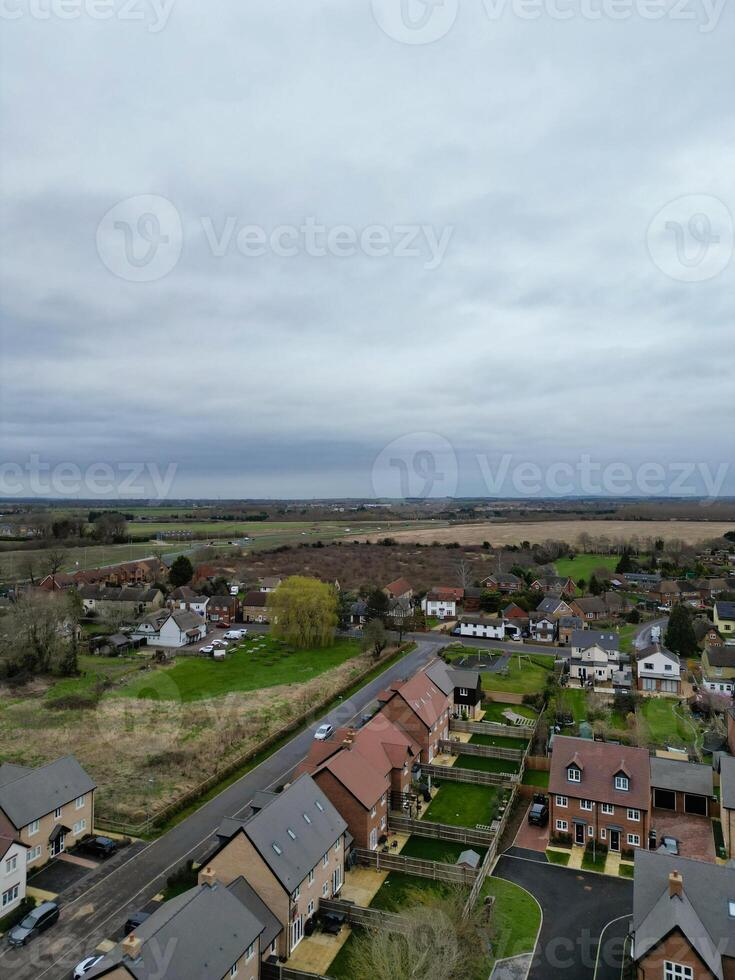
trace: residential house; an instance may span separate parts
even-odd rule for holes
[[[575,594],[576,586],[574,582],[570,577],[551,575],[543,575],[533,581],[530,586],[531,589],[540,591],[547,595],[572,596]]]
[[[438,743],[440,739],[447,739],[449,735],[449,698],[431,679],[424,671],[419,671],[411,678],[405,682],[396,684],[377,697],[382,706],[382,714],[410,736],[420,747],[420,758],[422,762],[430,763],[438,753]]]
[[[680,601],[680,588],[678,582],[671,580],[662,580],[650,590],[652,595],[660,605],[669,608]]]
[[[735,859],[735,757],[723,754],[720,758],[720,797],[721,811],[720,816],[726,857],[731,860]]]
[[[709,647],[704,650],[701,657],[702,687],[708,692],[726,697],[735,695],[735,649],[731,646],[724,645],[720,646]]]
[[[459,718],[465,715],[471,720],[478,718],[482,711],[483,696],[481,675],[480,671],[454,668],[439,660],[425,668],[425,672],[430,678],[450,700],[450,712],[452,717]]]
[[[205,870],[198,885],[163,903],[142,924],[104,955],[104,959],[84,976],[112,980],[168,980],[228,980],[235,977],[251,980],[260,978],[260,963],[276,946],[284,928],[241,875],[226,886]]]
[[[585,845],[594,840],[604,843],[613,852],[646,847],[650,823],[650,780],[649,755],[647,749],[566,736],[556,736],[553,741],[549,782],[550,804],[550,826],[552,834],[570,834],[574,845]]]
[[[502,610],[501,614],[504,619],[509,620],[527,619],[528,613],[521,607],[515,603],[510,603]]]
[[[509,572],[498,572],[488,576],[482,580],[481,584],[487,591],[496,591],[505,594],[511,594],[522,590],[525,584],[519,576]]]
[[[713,771],[711,765],[697,764],[673,759],[652,757],[650,761],[652,800],[654,810],[669,810],[678,813],[709,817],[711,802],[714,798]],[[656,818],[654,811],[653,822],[654,830]]]
[[[632,937],[631,954],[637,980],[731,980],[735,975],[735,867],[722,866],[663,853],[640,850],[635,856]]]
[[[536,611],[551,617],[558,618],[565,616],[572,615],[572,607],[560,596],[546,596],[539,604]]]
[[[172,591],[168,597],[167,604],[171,607],[176,607],[194,612],[206,619],[207,613],[207,608],[209,601],[209,596],[199,594],[194,590],[188,586],[182,586]]]
[[[112,586],[85,584],[78,588],[78,593],[81,599],[85,615],[95,615],[103,617],[112,613],[125,617],[132,618],[157,609],[163,605],[163,593],[158,589],[145,586]]]
[[[441,619],[456,619],[458,605],[461,601],[464,593],[464,589],[437,588],[427,593],[420,603],[425,616]]]
[[[677,696],[681,695],[681,684],[682,670],[679,658],[676,654],[657,643],[653,643],[637,653],[637,689],[642,692],[668,694]]]
[[[569,662],[570,668],[569,683],[571,687],[587,687],[594,690],[615,688],[620,689],[630,688],[632,681],[632,672],[630,666],[622,661],[618,651],[604,648],[595,642],[577,652],[573,652]]]
[[[383,588],[384,594],[390,599],[398,599],[405,598],[409,600],[413,598],[414,592],[413,588],[409,582],[404,578],[400,578],[390,583]]]
[[[282,584],[282,578],[278,576],[273,576],[271,577],[265,577],[260,580],[260,591],[265,592],[273,592]]]
[[[244,622],[268,623],[269,619],[267,606],[268,598],[268,590],[262,590],[260,591],[250,591],[246,593],[242,601],[242,616]]]
[[[706,619],[698,619],[693,622],[693,627],[696,639],[699,646],[702,650],[710,646],[719,646],[724,645],[724,640],[718,630],[712,622]]]
[[[584,626],[584,622],[580,617],[572,615],[573,616],[561,616],[557,622],[557,638],[560,645],[568,646],[571,642],[574,633],[579,630],[583,630]]]
[[[480,615],[462,615],[454,632],[462,636],[466,636],[500,640],[504,640],[506,636],[505,627],[505,621],[501,619],[491,618]]]
[[[210,622],[223,622],[229,624],[234,622],[239,618],[240,610],[240,601],[238,596],[226,595],[216,595],[211,597],[207,606],[207,617]]]
[[[400,728],[392,723],[384,714],[378,712],[366,725],[359,729],[355,736],[356,743],[361,754],[369,760],[375,769],[389,773],[391,794],[394,801],[404,801],[411,791],[412,771],[417,764],[420,753],[420,746]]]
[[[735,643],[735,602],[716,601],[714,605],[714,624],[727,643]]]
[[[350,605],[349,614],[349,624],[355,626],[364,626],[368,619],[368,603],[364,600],[358,600]]]
[[[555,641],[557,634],[557,627],[556,620],[552,617],[543,614],[535,613],[529,613],[529,628],[532,639],[537,642],[552,643]]]
[[[411,621],[414,615],[413,600],[407,597],[389,598],[388,605],[387,616],[392,627],[397,629],[401,626],[406,627]]]
[[[623,616],[632,609],[632,605],[625,595],[615,591],[608,590],[602,593],[600,597],[604,603],[606,617]]]
[[[222,843],[207,860],[200,876],[200,881],[206,876],[227,885],[241,876],[245,877],[255,892],[276,917],[283,930],[276,941],[277,955],[286,959],[303,939],[306,922],[317,914],[321,899],[337,896],[343,884],[347,823],[310,775],[305,772],[280,793],[260,793],[251,805],[253,813],[244,820],[226,820],[217,833]],[[203,932],[196,930],[200,940]]]
[[[703,591],[694,580],[683,579],[676,582],[679,589],[678,601],[685,604],[699,609],[703,604],[701,592]],[[705,586],[704,590],[708,597],[708,591]]]
[[[20,840],[14,827],[6,817],[0,813],[0,919],[12,912],[26,898],[26,882],[27,854],[30,848]]]
[[[150,645],[158,645],[164,647],[180,648],[203,640],[207,633],[207,626],[205,620],[196,613],[181,609],[175,610],[163,609],[151,613],[138,622],[132,634],[132,639],[143,639]]]
[[[608,631],[600,631],[585,629],[579,629],[573,631],[571,639],[571,647],[573,656],[580,654],[583,650],[587,649],[591,646],[596,645],[607,651],[610,656],[619,655],[619,648],[620,638],[618,632]]]
[[[468,613],[480,611],[482,603],[483,590],[478,587],[466,587],[464,591],[462,602],[463,610]]]
[[[625,583],[635,587],[647,589],[654,589],[661,583],[661,574],[657,572],[649,573],[631,572],[627,572],[624,577]]]
[[[586,621],[591,621],[604,620],[608,615],[605,603],[602,597],[598,596],[585,596],[571,601],[573,613]]]
[[[6,762],[0,765],[0,814],[4,815],[17,839],[27,847],[26,860],[29,869],[43,864],[62,853],[79,839],[94,829],[94,794],[97,786],[73,755],[69,755],[34,769]]]

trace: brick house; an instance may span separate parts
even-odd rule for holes
[[[510,594],[523,590],[524,584],[521,578],[512,573],[508,572],[504,573],[499,572],[488,576],[482,580],[481,585],[489,591],[496,591],[505,594]]]
[[[546,615],[550,617],[558,618],[562,616],[567,616],[572,614],[572,607],[560,596],[546,596],[538,605],[536,612]]]
[[[94,796],[96,785],[74,756],[69,755],[35,769],[8,763],[0,764],[0,814],[4,815],[18,840],[27,847],[27,868],[37,867],[62,853],[79,839],[92,832],[94,824]]]
[[[215,595],[210,598],[206,608],[207,619],[212,622],[224,622],[229,624],[238,620],[240,613],[240,602],[238,596],[224,595]]]
[[[600,597],[596,596],[588,596],[572,600],[571,603],[573,613],[586,621],[596,621],[605,619],[608,614],[604,600]]]
[[[200,873],[200,880],[215,880],[227,885],[242,875],[280,923],[283,930],[276,941],[277,956],[287,958],[303,939],[305,923],[318,912],[320,900],[338,895],[343,883],[347,823],[309,774],[303,774],[280,793],[259,793],[251,804],[253,813],[244,820],[227,819],[218,829],[220,845]]]
[[[735,869],[663,853],[639,850],[635,857],[632,936],[631,954],[634,964],[636,980],[732,980],[735,976]]]
[[[268,591],[260,591],[251,591],[247,592],[242,601],[242,616],[244,622],[269,623],[267,606],[268,600]]]
[[[438,744],[440,739],[447,739],[449,735],[449,725],[450,703],[448,696],[434,683],[425,671],[420,671],[408,680],[395,685],[377,697],[382,704],[382,714],[410,736],[420,747],[420,760],[429,764],[438,753]]]
[[[530,588],[541,592],[546,595],[569,596],[573,596],[576,591],[576,586],[573,580],[569,577],[550,575],[544,575],[536,579],[530,584]]]
[[[553,742],[549,783],[550,805],[550,826],[552,834],[570,834],[573,844],[583,846],[594,840],[607,846],[613,852],[647,846],[650,823],[651,797],[649,755],[646,749],[557,735]]]
[[[414,592],[413,588],[409,582],[404,578],[400,578],[390,583],[383,588],[384,594],[390,599],[396,599],[405,598],[409,599],[413,598]]]
[[[528,613],[521,607],[515,603],[510,603],[503,609],[501,614],[504,619],[513,620],[523,619],[528,617]]]
[[[710,646],[720,646],[724,645],[724,641],[718,630],[711,621],[704,619],[696,619],[693,625],[695,636],[700,649],[704,649]]]
[[[563,616],[558,619],[557,626],[557,637],[560,645],[570,645],[574,632],[583,629],[584,624],[581,618],[572,615],[570,616]]]

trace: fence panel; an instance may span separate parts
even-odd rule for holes
[[[474,882],[478,874],[477,869],[464,868],[453,865],[408,857],[402,855],[362,849],[356,849],[356,856],[360,862],[384,871],[397,871],[407,874],[455,884],[471,886]]]
[[[461,827],[416,819],[397,813],[390,813],[389,818],[390,829],[399,832],[460,843],[472,844],[486,847],[491,845],[495,838],[495,834],[488,830]]]
[[[533,735],[535,728],[533,724],[515,726],[483,721],[465,721],[453,718],[450,722],[450,730],[464,733],[521,738],[529,738]]]
[[[439,751],[451,755],[463,755],[486,758],[493,758],[508,761],[522,761],[524,754],[524,750],[462,742],[458,740],[451,739],[447,740],[441,739],[439,743]]]
[[[421,767],[422,773],[439,780],[493,786],[502,786],[513,785],[519,781],[519,775],[511,773],[495,773],[464,769],[453,766],[443,766],[423,763]]]
[[[319,907],[320,912],[346,915],[349,925],[354,925],[381,929],[396,932],[403,932],[406,928],[406,920],[402,915],[394,913],[357,905],[353,902],[336,899],[321,899]]]

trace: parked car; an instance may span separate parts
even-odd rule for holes
[[[199,652],[206,655],[210,655],[214,653],[215,648],[213,644],[208,644],[201,647]]]
[[[107,858],[116,852],[119,846],[118,842],[108,837],[91,835],[82,839],[78,845],[78,849],[83,852],[101,858]]]
[[[224,639],[237,641],[243,639],[247,634],[247,629],[232,629],[227,631],[224,635]]]
[[[528,823],[534,825],[544,827],[548,822],[549,818],[548,799],[542,794],[535,794],[528,815]]]
[[[73,972],[73,980],[80,980],[104,959],[104,955],[98,954],[87,957],[78,963]]]
[[[334,730],[333,725],[326,723],[319,726],[314,735],[314,740],[326,740],[333,734]]]
[[[30,912],[8,932],[8,942],[11,947],[20,947],[25,945],[37,935],[50,927],[58,921],[60,911],[57,902],[47,901],[42,903]]]
[[[144,922],[150,917],[150,913],[142,911],[136,911],[129,916],[124,927],[124,933],[126,936],[133,932]]]
[[[213,648],[226,649],[229,645],[229,641],[224,639],[219,639],[219,638],[212,641]]]

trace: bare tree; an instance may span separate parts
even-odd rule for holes
[[[69,559],[66,551],[62,549],[51,549],[45,553],[43,564],[46,570],[46,573],[53,576],[60,572]]]

